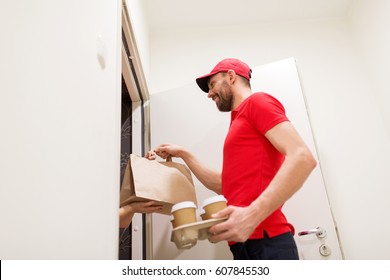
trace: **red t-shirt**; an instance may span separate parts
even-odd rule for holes
[[[284,108],[278,100],[268,94],[259,92],[253,94],[244,100],[236,109],[231,112],[231,121],[229,130],[225,140],[223,154],[222,185],[222,193],[226,198],[229,205],[240,206],[247,206],[253,202],[267,187],[283,163],[285,156],[278,151],[269,141],[265,136],[266,132],[281,122],[288,121]],[[264,237],[265,230],[270,238],[290,231],[294,234],[294,229],[292,225],[288,223],[280,207],[266,219],[261,223],[257,227],[249,239],[258,239]]]

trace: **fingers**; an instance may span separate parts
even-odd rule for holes
[[[157,157],[157,155],[164,159],[165,159],[172,154],[171,153],[169,150],[168,144],[162,144],[154,150],[149,151],[144,157],[150,160],[155,160]]]
[[[151,206],[141,209],[141,213],[151,213],[158,212],[162,211],[163,207],[161,206]]]
[[[150,202],[143,203],[142,207],[141,205],[141,210],[145,212],[143,213],[150,213],[162,210],[163,206],[158,204],[157,205],[155,201],[148,201]]]
[[[211,233],[213,240],[215,239],[219,241],[224,239],[219,239],[224,237],[220,235],[220,234],[228,230],[228,227],[227,222],[229,221],[225,221],[225,222],[220,223],[211,227],[210,226],[209,232]],[[212,215],[212,218],[220,218],[227,217],[231,214],[233,210],[230,206]]]
[[[181,155],[183,152],[183,147],[177,145],[171,144],[161,144],[161,145],[157,147],[154,151],[155,151],[157,155],[164,159],[165,159],[170,156],[175,157],[181,157]]]
[[[165,159],[170,156],[171,156],[171,153],[162,146],[161,146],[157,148],[156,147],[155,151],[158,156],[164,159]]]
[[[131,205],[134,210],[134,212],[141,213],[149,213],[158,212],[162,210],[164,206],[160,205],[154,203],[157,203],[153,201],[149,201],[147,202],[135,202],[131,203]]]
[[[244,210],[244,208],[232,206],[228,206],[228,207],[216,213],[211,217],[215,218],[219,218],[228,217],[226,221],[222,222],[210,227],[209,232],[211,234],[210,241],[217,242],[223,240],[239,242],[243,242],[247,240],[251,233],[253,232],[254,228],[248,227],[247,222],[241,217]]]
[[[156,158],[156,153],[154,151],[150,151],[145,155],[145,159],[146,158],[150,160],[155,160]]]
[[[224,240],[229,240],[230,238],[231,233],[229,231],[229,226],[223,225],[225,223],[221,223],[210,227],[209,231],[210,235],[210,241],[214,243]]]
[[[212,217],[213,218],[221,218],[228,217],[232,212],[233,211],[231,207],[228,207],[218,212],[213,214]]]
[[[247,236],[243,233],[237,230],[235,225],[230,225],[226,222],[214,226],[209,229],[210,237],[210,241],[215,243],[224,240],[229,241],[240,242],[244,242],[247,240],[248,236]]]
[[[228,232],[217,233],[215,232],[211,232],[211,236],[210,234],[209,240],[213,243],[216,243],[220,241],[226,240],[227,241],[231,241],[228,235]]]

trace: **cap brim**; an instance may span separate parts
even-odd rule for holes
[[[207,93],[208,93],[209,89],[208,84],[209,77],[213,75],[213,74],[209,73],[211,74],[207,74],[196,79],[196,83],[197,83],[201,90]]]

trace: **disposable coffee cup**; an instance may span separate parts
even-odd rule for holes
[[[183,225],[197,222],[196,213],[196,208],[197,208],[194,202],[190,201],[184,201],[173,205],[173,206],[171,210],[172,215],[173,215],[175,227],[181,226]]]
[[[222,210],[227,207],[227,202],[226,198],[222,195],[220,195],[216,196],[210,197],[205,200],[204,201],[202,207],[205,212],[205,213],[201,216],[203,220],[211,219],[213,214],[218,212]]]
[[[171,221],[170,219],[173,228],[176,228],[177,226],[177,224],[173,215],[171,215]]]
[[[202,220],[206,220],[206,215],[205,217],[206,214],[204,209],[202,209],[200,213],[200,216]]]

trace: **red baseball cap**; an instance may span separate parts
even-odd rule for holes
[[[251,77],[251,73],[252,71],[249,66],[245,63],[237,59],[233,58],[226,58],[221,61],[214,67],[210,73],[202,76],[196,79],[196,82],[202,91],[208,93],[209,89],[208,84],[208,79],[212,76],[220,72],[227,72],[230,70],[234,70],[236,74],[241,76],[245,78],[249,81]]]

